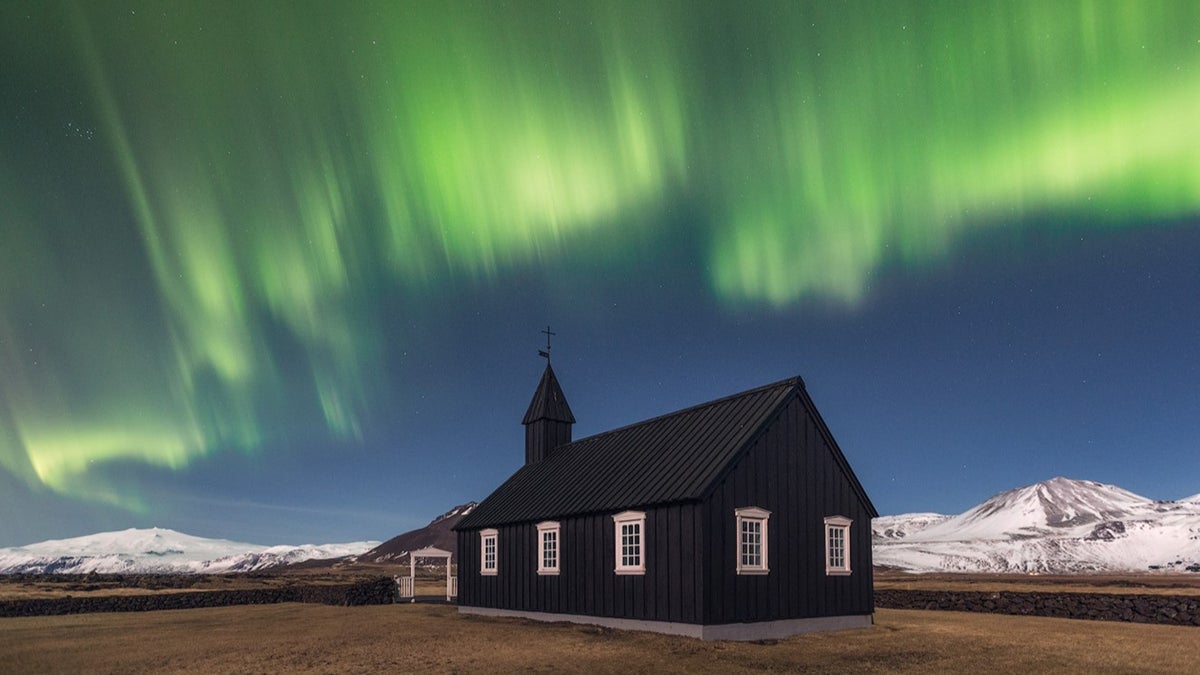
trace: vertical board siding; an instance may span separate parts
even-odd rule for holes
[[[871,613],[873,606],[869,509],[857,496],[849,478],[841,468],[812,415],[796,397],[734,465],[704,503],[708,564],[705,570],[705,622],[718,624]],[[736,570],[738,536],[734,509],[753,505],[769,510],[768,575],[737,575]],[[840,514],[854,520],[850,530],[852,575],[826,576],[824,562],[824,517]]]
[[[704,567],[697,538],[701,535],[699,504],[677,504],[645,510],[647,516],[643,541],[647,572],[643,575],[615,575],[615,563],[613,514],[597,514],[560,519],[560,575],[537,575],[540,540],[534,523],[498,526],[498,575],[479,575],[479,530],[466,530],[458,532],[459,603],[463,605],[528,611],[577,614],[633,619],[701,623],[700,608],[696,601]]]
[[[560,518],[560,575],[537,575],[540,542],[534,522],[498,526],[498,575],[481,577],[479,530],[458,532],[460,605],[529,611],[704,624],[719,624],[872,613],[873,607],[870,522],[872,506],[859,496],[859,487],[832,445],[823,423],[801,390],[786,402],[752,443],[741,451],[699,502],[683,502],[636,509],[646,511],[643,547],[647,570],[644,575],[615,575],[615,540],[612,513],[594,513]],[[736,575],[738,548],[735,508],[756,506],[770,511],[766,575]],[[850,517],[851,576],[826,576],[824,517],[835,515]]]

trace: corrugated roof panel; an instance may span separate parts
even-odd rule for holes
[[[590,513],[622,510],[642,506],[697,499],[743,447],[801,384],[799,378],[792,378],[573,442],[553,450],[545,460],[522,467],[457,525],[465,529]]]

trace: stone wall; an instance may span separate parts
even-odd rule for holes
[[[886,608],[982,612],[1097,620],[1200,626],[1200,596],[1086,593],[1000,592],[925,591],[918,590],[876,589],[875,594],[875,606]]]
[[[962,611],[1098,620],[1200,626],[1200,596],[1086,593],[931,591],[888,589],[876,589],[875,606],[885,608]],[[352,584],[302,585],[279,588],[174,592],[128,595],[101,595],[0,601],[0,617],[60,615],[99,612],[147,611],[293,602],[349,606],[387,604],[395,602],[396,587],[393,579],[381,577]]]
[[[295,602],[350,606],[394,603],[396,591],[393,579],[382,577],[353,584],[295,586],[282,588],[175,592],[129,595],[105,595],[0,601],[0,617],[60,615],[99,612],[117,612],[186,609],[240,605]]]

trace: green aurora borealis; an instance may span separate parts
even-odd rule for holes
[[[1035,227],[1118,228],[1177,221],[1200,213],[1200,3],[1188,2],[472,3],[7,3],[0,10],[5,118],[0,131],[0,466],[32,488],[138,510],[139,494],[109,480],[105,468],[131,462],[178,470],[212,451],[255,451],[270,439],[317,432],[353,443],[386,387],[378,365],[382,349],[403,338],[382,327],[375,309],[390,297],[417,313],[446,283],[494,284],[569,249],[583,249],[611,274],[685,243],[708,280],[704,292],[729,308],[790,312],[807,299],[855,308],[881,267],[927,265],[975,232]],[[662,227],[683,213],[688,229]]]

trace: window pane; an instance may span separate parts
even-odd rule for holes
[[[846,528],[841,526],[830,526],[828,529],[829,567],[835,569],[845,569],[847,565],[846,558]]]
[[[484,555],[483,568],[490,570],[496,568],[496,537],[488,537],[483,540]]]
[[[640,566],[641,546],[641,527],[640,523],[623,523],[621,526],[621,565],[627,567],[633,567]]]
[[[756,519],[741,519],[740,537],[741,567],[763,567],[762,550],[763,532],[763,521]]]
[[[549,569],[557,568],[557,531],[549,530],[542,532],[542,567]]]

